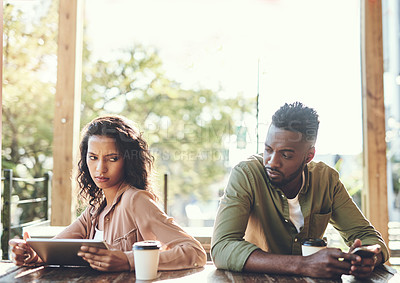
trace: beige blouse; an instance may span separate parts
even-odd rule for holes
[[[201,267],[205,265],[206,261],[206,254],[203,248],[199,242],[191,236],[186,233],[174,220],[163,212],[158,206],[149,192],[137,189],[129,185],[124,185],[117,193],[111,206],[105,211],[104,222],[104,239],[111,249],[117,249],[125,252],[128,258],[131,270],[134,270],[134,256],[132,250],[133,244],[138,241],[149,240],[158,240],[162,243],[159,262],[159,270],[174,270]],[[99,218],[99,210],[89,206],[76,220],[55,238],[70,238],[93,239]]]

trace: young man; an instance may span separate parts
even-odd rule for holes
[[[264,154],[252,156],[233,168],[230,179],[220,203],[214,227],[211,255],[217,268],[239,271],[302,275],[313,277],[335,278],[345,274],[351,274],[360,277],[368,277],[375,267],[388,259],[389,255],[388,250],[380,234],[363,215],[351,198],[339,178],[338,172],[321,162],[316,163],[311,161],[315,154],[315,145],[319,124],[318,116],[315,110],[297,102],[292,104],[286,104],[273,115],[266,139]],[[350,248],[349,254],[336,248],[327,248],[309,256],[302,256],[301,244],[304,239],[313,238],[322,238],[328,223],[332,224],[339,232]],[[361,245],[366,246],[376,254],[370,258],[362,258],[350,252]]]

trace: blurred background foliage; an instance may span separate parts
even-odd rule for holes
[[[90,47],[90,39],[85,35],[83,49],[81,121],[82,126],[98,115],[113,113],[123,115],[135,121],[144,134],[156,159],[156,167],[155,184],[162,188],[164,174],[168,174],[170,206],[179,203],[188,203],[193,199],[206,200],[213,196],[213,185],[221,182],[229,170],[227,166],[228,150],[226,142],[235,137],[234,130],[238,121],[245,115],[255,115],[255,99],[250,101],[238,95],[233,98],[220,97],[217,92],[200,88],[190,89],[184,88],[177,82],[167,77],[157,50],[153,47],[134,44],[131,48],[116,51],[113,59],[108,61],[97,60],[93,58]],[[14,169],[14,176],[31,178],[43,176],[45,172],[52,169],[52,144],[55,91],[57,72],[58,1],[43,0],[35,1],[28,10],[9,2],[4,2],[4,64],[3,103],[2,168]],[[33,214],[35,209],[24,208],[21,221]],[[14,193],[21,195],[24,188],[16,186]],[[23,192],[31,197],[35,194],[33,189]]]
[[[13,169],[17,175],[23,175],[27,177],[40,177],[52,166],[47,162],[52,153],[52,122],[54,110],[55,78],[54,74],[56,70],[57,34],[58,27],[57,20],[57,6],[55,2],[47,6],[48,13],[30,20],[28,15],[10,4],[4,5],[3,60],[4,69],[3,76],[3,99],[2,109],[3,113],[2,146],[2,168]],[[37,15],[41,15],[40,7],[36,7],[36,11],[30,11]]]

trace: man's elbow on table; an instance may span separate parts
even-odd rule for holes
[[[223,253],[218,245],[213,245],[211,248],[211,252],[210,250],[212,260],[217,269],[220,269],[229,270],[227,263],[228,259]]]
[[[250,249],[237,244],[237,242],[234,247],[230,246],[228,249],[227,244],[223,243],[219,243],[212,246],[211,251],[211,256],[214,264],[218,269],[222,269],[232,271],[239,272],[243,271],[243,267],[249,256],[255,249],[259,249],[255,246]]]

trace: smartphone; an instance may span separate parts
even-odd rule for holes
[[[365,247],[358,247],[354,249],[351,253],[358,255],[363,258],[370,258],[374,256],[376,254]]]

